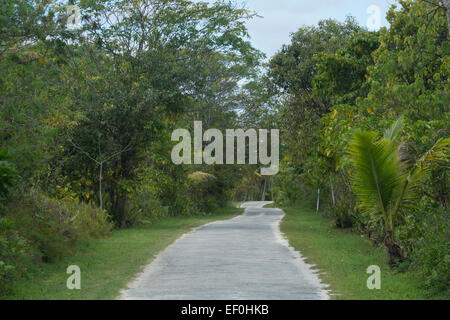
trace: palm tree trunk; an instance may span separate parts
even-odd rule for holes
[[[404,260],[404,255],[402,250],[400,246],[394,242],[392,230],[388,230],[384,239],[384,244],[386,248],[387,257],[389,265],[391,266],[395,265]]]

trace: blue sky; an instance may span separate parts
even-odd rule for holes
[[[264,52],[269,58],[273,55],[281,48],[282,44],[288,44],[290,41],[290,34],[303,26],[310,25],[314,25],[322,19],[333,18],[339,21],[344,21],[347,15],[354,16],[360,24],[366,26],[371,14],[366,13],[370,6],[375,5],[380,8],[381,20],[381,26],[386,26],[385,13],[396,0],[238,0],[238,3],[242,3],[249,9],[256,12],[263,17],[254,19],[248,23],[248,27],[252,42],[254,46]]]

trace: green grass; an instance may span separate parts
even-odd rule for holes
[[[230,219],[243,212],[244,210],[230,207],[217,209],[214,213],[208,216],[178,217],[165,218],[147,227],[113,231],[110,237],[94,240],[81,245],[78,249],[76,254],[71,257],[55,263],[40,265],[39,271],[29,279],[17,282],[14,289],[14,295],[7,298],[14,299],[53,299],[57,300],[66,299],[115,299],[118,294],[141,268],[150,262],[156,254],[172,243],[183,234],[198,226],[218,220]],[[66,274],[66,270],[69,265],[78,265],[81,270],[81,290],[69,290],[66,286],[67,279],[70,275]]]
[[[367,239],[348,231],[338,229],[333,227],[331,221],[312,210],[304,208],[282,208],[287,213],[281,224],[281,230],[289,240],[290,245],[307,257],[306,263],[315,264],[317,269],[321,271],[320,277],[323,282],[331,285],[332,299],[361,299],[365,300],[382,299],[427,299],[427,293],[420,287],[421,282],[416,274],[408,272],[400,273],[389,268],[384,248],[372,246]],[[365,272],[370,265],[378,265],[381,269],[381,290],[369,290],[366,285],[369,275]]]
[[[277,208],[277,205],[274,203],[269,203],[271,204],[264,205],[263,208]]]

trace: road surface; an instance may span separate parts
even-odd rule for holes
[[[183,236],[159,254],[120,294],[120,299],[172,300],[284,300],[328,299],[327,291],[309,265],[305,264],[300,254],[291,248],[280,232],[279,224],[284,214],[280,209],[266,209],[261,207],[271,202],[250,202],[241,205],[247,209],[244,214],[233,219],[211,223],[198,228]]]

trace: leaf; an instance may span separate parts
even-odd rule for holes
[[[397,189],[401,186],[404,179],[396,153],[396,149],[390,141],[384,138],[375,141],[376,133],[372,132],[356,132],[350,144],[349,152],[351,156],[351,162],[354,170],[351,177],[353,189],[357,196],[358,202],[362,210],[372,215],[383,215],[385,222],[386,227],[390,219],[389,214],[389,208],[394,204]]]
[[[384,138],[388,140],[393,144],[397,144],[398,141],[400,137],[400,135],[404,127],[404,119],[405,118],[401,117],[396,121],[395,121],[393,125],[385,132]]]
[[[429,150],[417,161],[416,166],[426,170],[431,167],[432,164],[438,164],[444,161],[445,157],[448,157],[448,153],[450,152],[450,138],[442,138],[437,141],[433,147]]]

